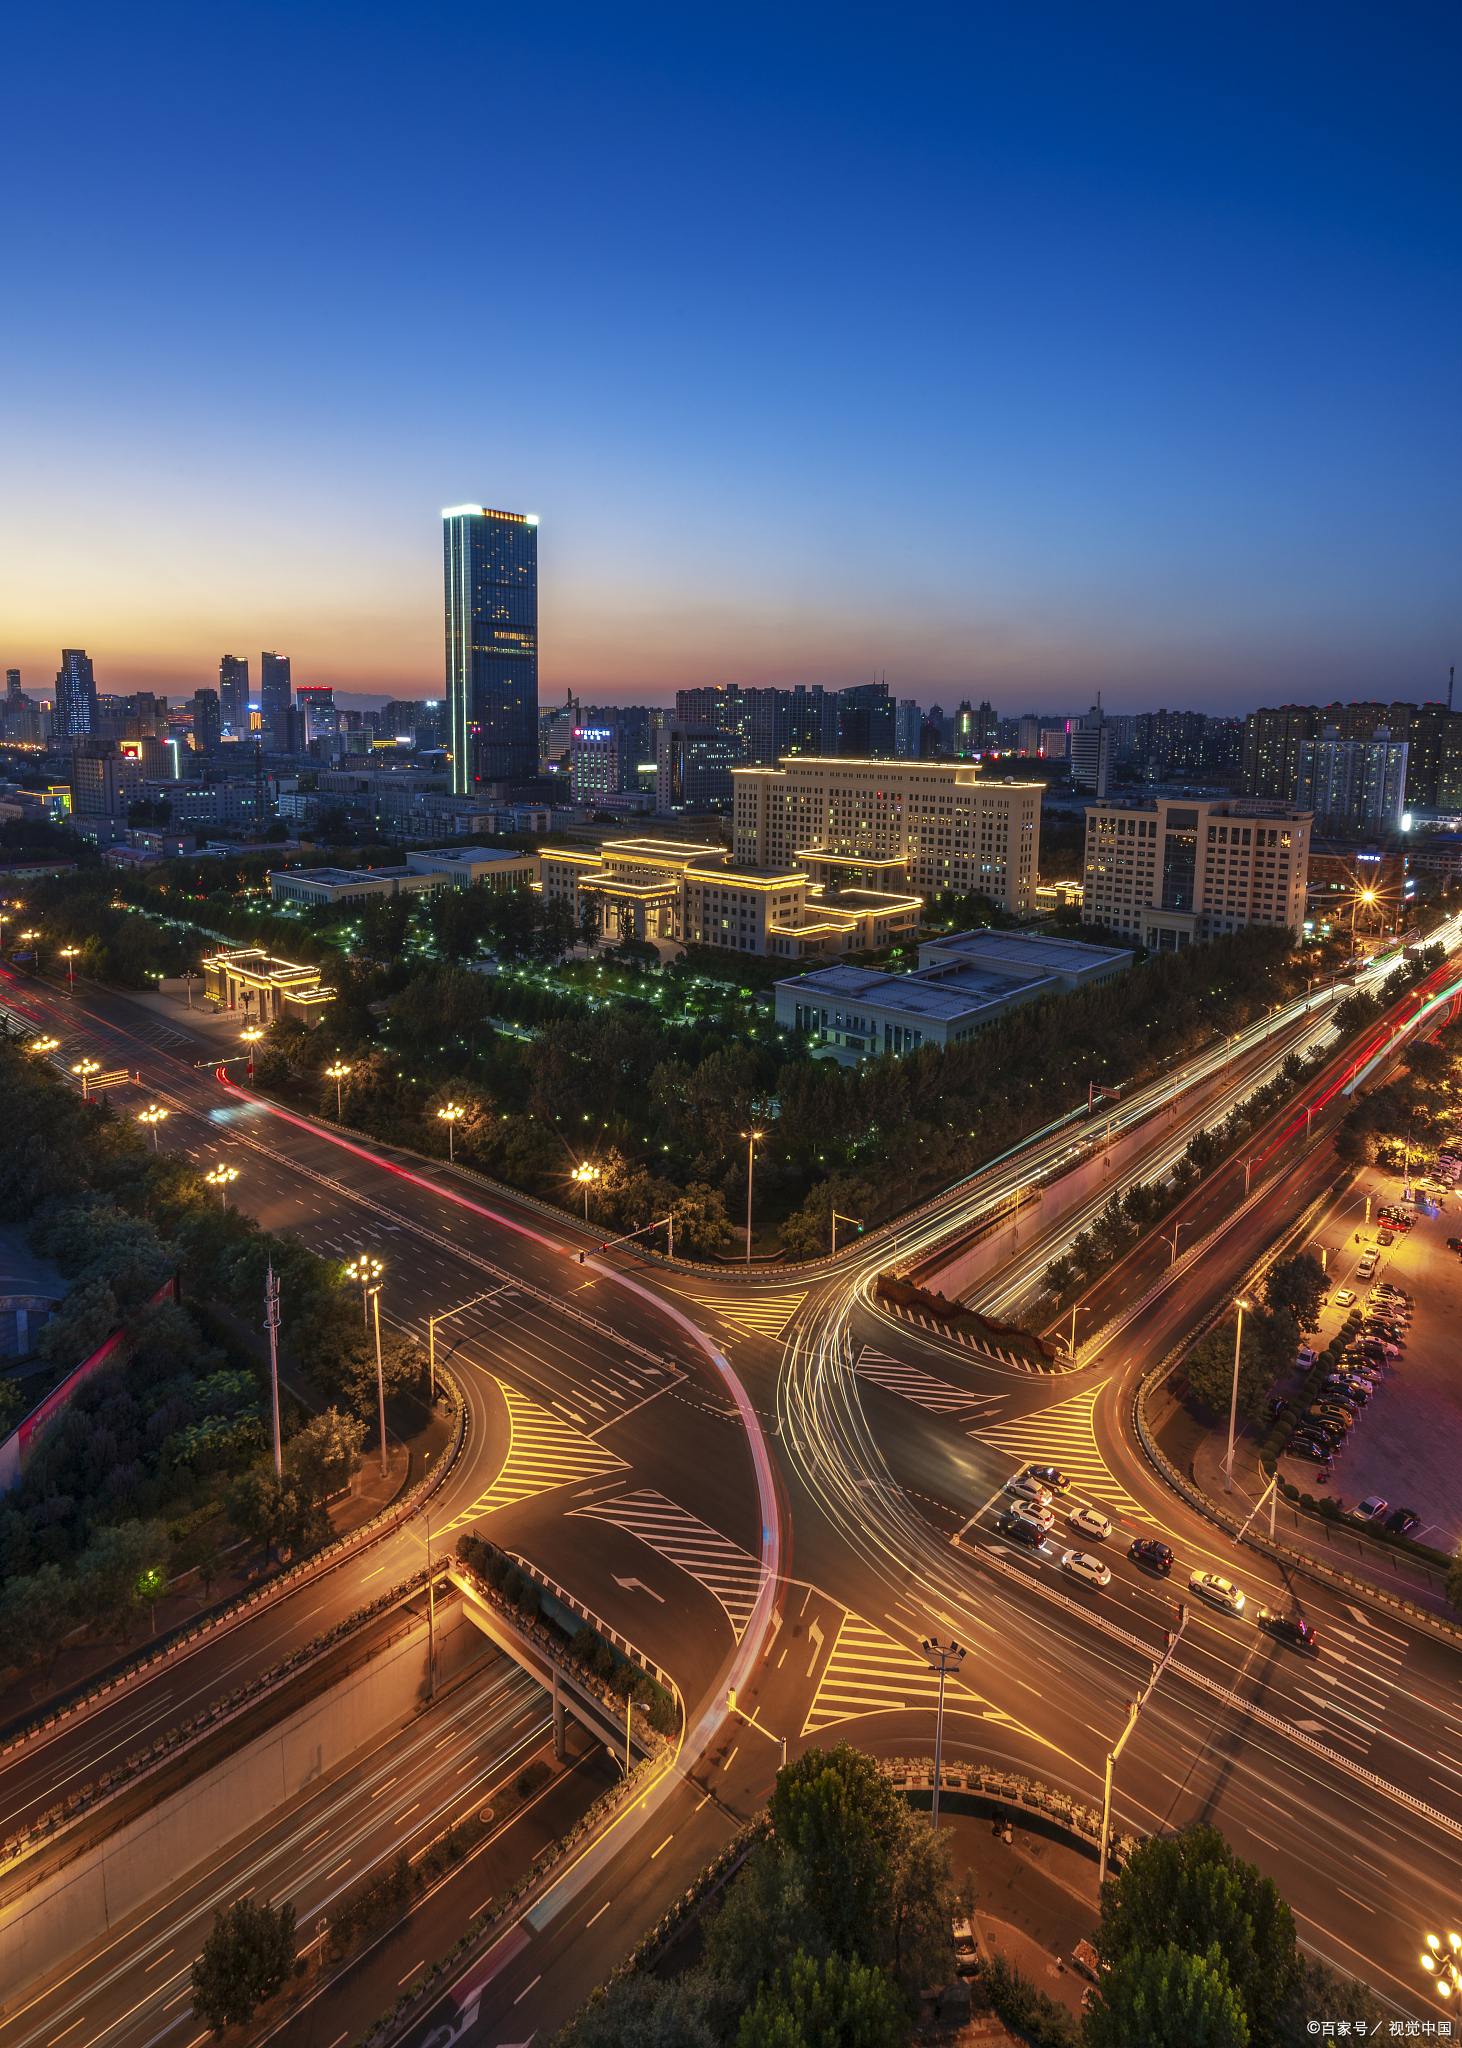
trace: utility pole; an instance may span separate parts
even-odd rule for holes
[[[1253,1309],[1254,1303],[1246,1297],[1235,1297],[1238,1310],[1227,1455],[1225,1469],[1225,1493],[1232,1492],[1232,1472],[1234,1452],[1237,1401],[1243,1316],[1246,1309]]]
[[[1275,1516],[1278,1492],[1278,1477],[1277,1472],[1232,1539],[1237,1547],[1250,1523],[1261,1510],[1267,1500],[1270,1506],[1269,1536],[1272,1542],[1275,1535]]]
[[[1113,1773],[1115,1764],[1132,1732],[1142,1709],[1146,1704],[1173,1655],[1186,1625],[1188,1614],[1187,1604],[1179,1603],[1176,1612],[1176,1628],[1167,1632],[1165,1652],[1159,1663],[1155,1666],[1147,1686],[1137,1699],[1128,1703],[1128,1718],[1126,1727],[1106,1759],[1102,1829],[1099,1872],[1099,1895],[1107,1873]]]
[[[274,1466],[277,1480],[282,1478],[282,1454],[277,1362],[277,1341],[280,1319],[279,1281],[272,1272],[272,1260],[267,1270],[266,1285],[266,1325],[268,1329],[273,1416],[273,1438]]]
[[[740,1134],[748,1139],[747,1241],[746,1263],[749,1272],[752,1256],[752,1195],[754,1156],[754,1145],[763,1135],[761,1130],[753,1130]]]
[[[922,1642],[922,1651],[931,1668],[938,1670],[939,1678],[931,1828],[937,1832],[939,1817],[939,1797],[942,1766],[942,1726],[946,1675],[951,1672],[958,1673],[968,1651],[952,1639],[948,1646],[942,1646],[936,1638]]]
[[[379,1298],[380,1286],[378,1282],[369,1290],[374,1313],[374,1327],[378,1382],[381,1470],[383,1480],[388,1474],[388,1466],[383,1372],[379,1314]]]
[[[863,1220],[840,1214],[834,1210],[831,1213],[832,1233],[831,1256],[836,1257],[836,1226],[838,1219],[853,1224],[861,1231],[863,1227]]]

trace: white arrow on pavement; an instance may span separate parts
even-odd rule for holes
[[[617,1585],[626,1590],[640,1590],[645,1592],[660,1604],[664,1604],[664,1598],[637,1578],[622,1579],[615,1575],[611,1575]]]

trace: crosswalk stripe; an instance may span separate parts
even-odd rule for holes
[[[928,1374],[872,1347],[863,1347],[855,1369],[859,1375],[935,1414],[955,1414],[997,1404],[1005,1396],[973,1395],[948,1382]]]
[[[1102,1388],[1098,1386],[1041,1410],[987,1428],[975,1427],[966,1434],[1010,1458],[1015,1466],[1032,1462],[1056,1464],[1070,1475],[1075,1491],[1129,1516],[1152,1519],[1114,1479],[1100,1453],[1093,1424],[1094,1406]]]
[[[490,1488],[447,1526],[457,1528],[496,1511],[574,1481],[595,1478],[626,1468],[625,1461],[529,1400],[509,1385],[498,1381],[510,1421],[508,1454]]]
[[[742,1298],[692,1298],[696,1307],[713,1312],[740,1328],[755,1334],[778,1337],[807,1296],[805,1291],[799,1294],[750,1296]]]
[[[654,1489],[645,1489],[569,1512],[573,1515],[601,1520],[627,1531],[697,1581],[722,1605],[739,1644],[750,1619],[760,1586],[760,1568],[756,1557]]]
[[[938,1705],[939,1677],[919,1655],[852,1612],[846,1610],[801,1733],[803,1738],[839,1721],[882,1712]],[[968,1711],[963,1701],[974,1701],[981,1718],[1008,1726],[1016,1725],[956,1677],[946,1681],[946,1703],[956,1691],[964,1697],[959,1710]]]

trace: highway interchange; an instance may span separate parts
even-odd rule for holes
[[[237,1199],[269,1229],[292,1229],[332,1256],[368,1248],[386,1262],[388,1313],[405,1328],[487,1289],[503,1290],[448,1327],[474,1427],[433,1511],[433,1545],[471,1527],[530,1559],[675,1675],[689,1708],[679,1764],[647,1804],[563,1882],[471,2000],[435,2013],[420,2038],[477,2012],[478,2039],[519,2041],[551,2032],[769,1790],[779,1746],[844,1737],[888,1754],[932,1750],[934,1684],[917,1644],[933,1630],[970,1647],[945,1720],[952,1753],[1014,1767],[1099,1805],[1104,1757],[1148,1673],[1190,1569],[1225,1571],[1249,1593],[1243,1619],[1195,1605],[1178,1656],[1123,1755],[1114,1805],[1119,1826],[1134,1831],[1208,1817],[1280,1884],[1312,1949],[1372,1983],[1400,2014],[1425,2013],[1415,1961],[1421,1931],[1449,1918],[1462,1860],[1462,1661],[1429,1631],[1240,1552],[1176,1499],[1134,1445],[1131,1389],[1337,1177],[1329,1140],[1341,1098],[1273,1153],[1260,1201],[1228,1203],[1229,1226],[1166,1287],[1150,1248],[1102,1309],[1132,1317],[1070,1373],[1025,1374],[891,1320],[869,1296],[889,1247],[865,1239],[834,1264],[758,1277],[577,1260],[593,1236],[446,1170],[317,1128],[219,1085],[200,1045],[124,998],[8,980],[0,996],[14,1018],[131,1069],[174,1111],[165,1135],[204,1165],[238,1165]],[[267,1662],[423,1562],[420,1518],[326,1580],[125,1695],[74,1733],[11,1759],[0,1776],[2,1831],[88,1776],[155,1713],[177,1718],[217,1695],[225,1664]],[[77,1994],[75,1983],[0,2019],[0,2048],[43,2042],[191,2042],[177,1910],[124,1931],[126,1951]],[[1088,1591],[1059,1570],[1059,1544],[1036,1557],[1002,1537],[994,1511],[1004,1480],[1030,1459],[1056,1462],[1117,1527],[1104,1549],[1111,1586]],[[1206,1056],[1217,1087],[1198,1119],[1212,1125],[1285,1057],[1330,1034],[1334,994],[1316,995]],[[900,1246],[900,1260],[1071,1149],[1066,1127],[931,1207]],[[1304,1608],[1322,1635],[1318,1661],[1279,1647],[1252,1625],[1258,1601]],[[991,1310],[1010,1304],[1061,1245],[1035,1242],[987,1293]],[[1155,1580],[1126,1558],[1127,1538],[1157,1534],[1177,1553],[1171,1580]],[[1195,1121],[1178,1093],[1142,1178],[1180,1152]],[[513,1753],[485,1704],[474,1755],[488,1774]],[[292,1809],[247,1845],[260,1870],[274,1840],[308,1835]],[[1222,1224],[1225,1197],[1214,1175],[1194,1240]],[[288,2037],[333,2048],[329,2022],[314,2011]],[[609,1327],[598,1331],[555,1310],[555,1298]],[[133,1971],[157,1982],[131,2011]],[[402,1749],[407,1782],[436,1780]],[[345,1838],[354,1822],[346,1800],[329,1822]],[[1114,1113],[1135,1122],[1153,1096]]]

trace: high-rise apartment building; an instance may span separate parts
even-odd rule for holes
[[[477,506],[459,506],[443,512],[447,702],[453,791],[461,796],[493,781],[521,781],[536,775],[538,761],[537,516],[500,512]]]
[[[1313,821],[1309,812],[1254,799],[1204,801],[1162,799],[1088,804],[1082,923],[1104,926],[1152,950],[1178,950],[1251,925],[1287,926],[1298,938],[1304,923],[1308,849]]]
[[[18,668],[9,668],[6,672],[6,694],[12,708],[20,708],[19,701],[22,697],[21,672]]]
[[[1392,745],[1405,743],[1408,750],[1403,805],[1409,809],[1447,808],[1456,797],[1448,792],[1447,761],[1462,752],[1462,712],[1454,712],[1441,702],[1414,703],[1373,701],[1259,709],[1246,717],[1243,762],[1246,794],[1299,800],[1301,756],[1305,744],[1330,736],[1343,743],[1372,742],[1383,729]]]
[[[1072,726],[1067,737],[1073,789],[1103,798],[1107,795],[1111,763],[1111,731],[1098,697],[1097,703]]]
[[[338,718],[333,696],[333,686],[302,686],[296,693],[296,715],[298,727],[298,742],[301,750],[309,746],[311,742],[326,737],[333,737],[339,729]]]
[[[613,726],[587,726],[576,729],[571,740],[571,794],[576,801],[591,801],[597,797],[617,794],[620,790],[620,765],[617,733]]]
[[[1399,831],[1407,782],[1408,742],[1393,740],[1388,728],[1378,726],[1367,739],[1343,739],[1334,727],[1325,728],[1318,739],[1305,741],[1300,748],[1296,802],[1314,813],[1316,831],[1323,835],[1357,834],[1363,836]]]
[[[919,757],[922,713],[915,700],[899,700],[895,716],[895,752],[897,757],[903,759],[914,759]]]
[[[741,760],[740,743],[734,734],[690,727],[675,721],[664,724],[656,734],[655,808],[658,814],[705,813],[728,810],[732,801],[732,771]]]
[[[867,888],[912,887],[925,895],[982,893],[1018,917],[1033,914],[1039,867],[1040,807],[1045,785],[983,777],[973,763],[793,758],[774,767],[739,768],[734,772],[733,857],[738,865],[779,870],[805,864],[816,879],[830,881],[839,873]]]
[[[292,715],[291,658],[263,650],[260,657],[260,707],[262,735],[275,752],[294,752],[299,740]]]
[[[1038,718],[1031,716],[1024,716],[1019,719],[1017,727],[1017,751],[1023,755],[1036,756],[1041,752],[1041,731]]]
[[[204,688],[195,692],[192,702],[193,722],[192,728],[194,749],[203,754],[217,751],[221,738],[222,718],[219,692]]]
[[[226,654],[221,658],[219,668],[218,697],[222,722],[225,729],[236,735],[247,732],[249,722],[249,667],[247,658]]]
[[[839,717],[843,693],[800,685],[790,690],[750,688],[730,685],[705,687],[676,692],[675,721],[686,726],[734,734],[740,743],[739,760],[744,764],[773,764],[786,753],[832,754],[839,750]]]
[[[52,724],[53,737],[63,745],[95,733],[97,724],[96,689],[92,662],[83,649],[63,649],[61,667],[56,676],[56,698]]]

